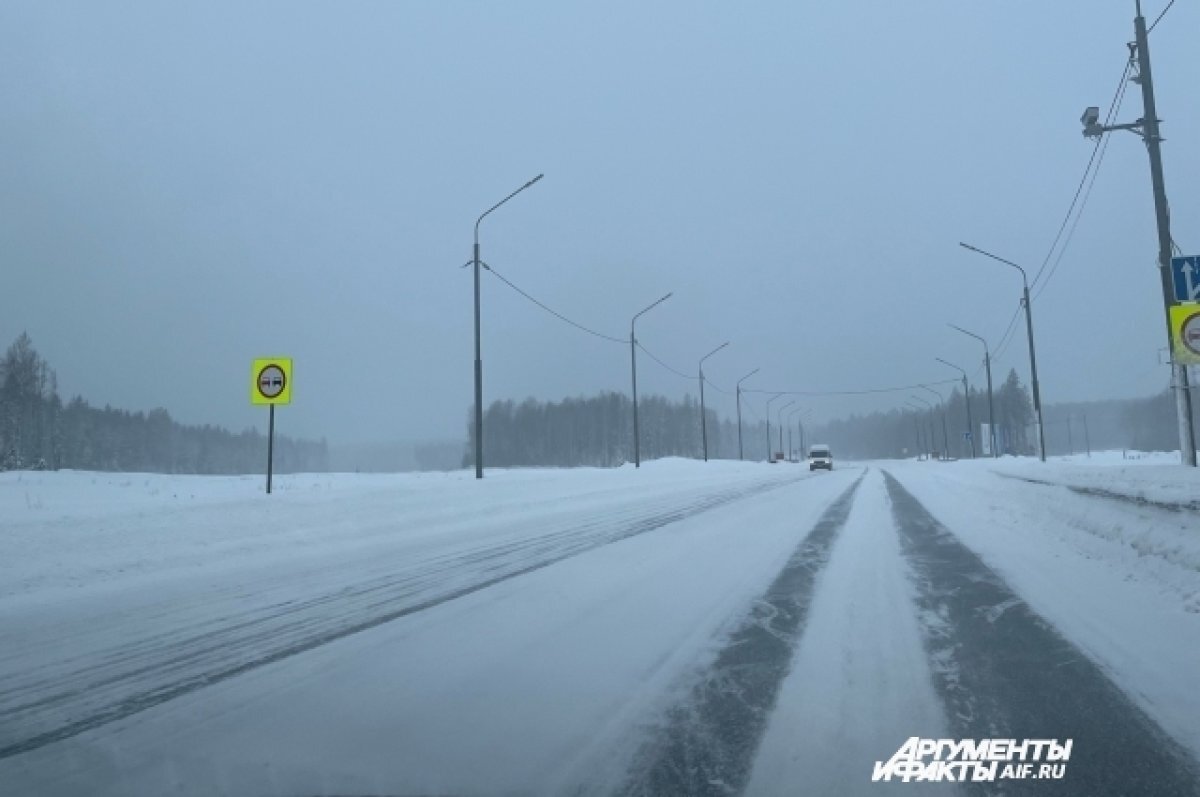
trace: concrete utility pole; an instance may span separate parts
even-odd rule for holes
[[[1158,235],[1160,279],[1163,295],[1169,347],[1171,344],[1170,308],[1174,301],[1171,273],[1172,239],[1170,228],[1169,208],[1166,195],[1161,154],[1161,139],[1154,92],[1146,23],[1138,0],[1135,24],[1140,82],[1142,88],[1144,111],[1144,138],[1149,156]],[[1193,468],[1197,465],[1188,372],[1187,366],[1172,359],[1182,463]]]
[[[736,393],[736,397],[738,428],[739,460],[744,460],[743,442],[742,435],[742,420],[740,404],[741,384],[746,380],[757,373],[761,369],[757,368],[737,381]]]
[[[1140,0],[1136,1],[1135,42],[1131,47],[1137,60],[1138,74],[1131,79],[1142,87],[1143,117],[1133,123],[1107,126],[1099,123],[1099,107],[1089,107],[1082,118],[1084,137],[1098,137],[1104,133],[1116,130],[1129,130],[1140,134],[1146,145],[1149,158],[1158,237],[1158,258],[1169,351],[1174,350],[1169,308],[1175,303],[1171,272],[1172,241],[1169,210],[1165,189],[1161,152],[1160,120],[1157,115],[1146,22],[1142,14]],[[1176,395],[1176,405],[1182,464],[1193,467],[1197,465],[1194,431],[1192,421],[1190,388],[1187,366],[1176,361],[1172,355],[1172,382]]]

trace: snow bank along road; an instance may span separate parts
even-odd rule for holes
[[[0,475],[0,794],[877,794],[1200,794],[1200,517],[1177,500],[1199,485],[1183,470],[1028,463],[877,463],[812,474],[796,466],[668,461],[615,470],[496,472],[479,484],[463,474],[286,477],[269,499],[257,480],[74,473]],[[1075,740],[1062,779],[979,783],[871,783],[872,770],[913,737]]]

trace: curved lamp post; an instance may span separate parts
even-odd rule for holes
[[[917,413],[914,417],[914,423],[916,431],[918,459],[920,459],[923,450],[927,459],[932,451],[926,446],[920,424],[920,415],[924,410],[918,405],[908,400],[904,405]]]
[[[707,434],[707,430],[705,408],[703,362],[716,353],[729,345],[728,340],[711,351],[700,359],[698,368],[700,389],[700,407],[702,434],[702,438],[703,458],[706,463],[708,461]]]
[[[1023,302],[1027,325],[1027,333],[1031,373],[1032,391],[1036,415],[1039,455],[1041,461],[1045,462],[1045,448],[1042,411],[1032,323],[1031,306],[1027,276],[1025,270],[1015,263],[965,243],[960,242],[960,246],[964,248],[1014,268],[1020,272],[1023,280]]]
[[[766,439],[767,443],[767,463],[774,461],[771,453],[770,422],[770,408],[771,402],[786,394],[782,393],[776,393],[769,398],[766,403],[766,419],[767,435]]]
[[[976,450],[973,432],[973,422],[971,416],[969,385],[966,372],[965,370],[941,358],[934,357],[937,361],[954,369],[961,372],[964,390],[964,400],[966,408],[967,430],[968,440],[970,444],[971,455],[972,459],[976,458]]]
[[[760,368],[756,368],[737,382],[736,393],[737,418],[738,426],[739,460],[744,460],[743,444],[742,437],[742,421],[740,404],[741,384],[749,378],[759,372]]]
[[[962,333],[978,340],[983,344],[985,351],[985,358],[984,362],[987,377],[989,420],[989,433],[990,447],[993,458],[998,458],[999,454],[996,444],[994,409],[990,352],[987,342],[983,337],[953,324],[947,324],[952,328]]]
[[[921,384],[920,387],[928,391],[938,397],[941,411],[943,432],[943,460],[947,459],[949,455],[948,446],[948,438],[946,422],[946,405],[945,400],[940,392],[926,385]]]
[[[480,287],[480,277],[482,262],[480,256],[479,227],[484,218],[520,193],[539,181],[545,175],[539,174],[531,180],[481,214],[476,221],[474,229],[473,263],[474,271],[474,337],[475,349],[474,372],[474,394],[475,416],[474,422],[475,440],[475,467],[477,479],[483,479],[483,428],[481,336]]]
[[[631,323],[630,343],[631,349],[632,381],[633,436],[634,440],[635,468],[640,468],[640,440],[637,395],[636,364],[636,350],[637,344],[635,332],[635,326],[638,318],[671,297],[673,293],[668,293],[633,316]]]
[[[935,445],[934,422],[934,408],[932,404],[926,400],[918,396],[910,395],[910,399],[914,401],[919,402],[929,409],[929,435],[928,439],[930,457],[932,460],[933,450],[932,446]]]
[[[796,400],[792,400],[778,409],[779,444],[779,452],[783,454],[783,427],[784,423],[783,418],[783,411],[797,402]]]

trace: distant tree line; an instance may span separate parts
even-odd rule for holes
[[[568,398],[555,402],[528,398],[519,403],[508,400],[494,401],[484,412],[484,439],[485,465],[499,467],[543,466],[556,467],[590,466],[611,467],[634,461],[632,404],[628,396],[612,391],[591,397]],[[640,455],[643,460],[670,457],[700,458],[703,453],[699,403],[689,395],[676,402],[657,395],[639,396]],[[706,410],[709,459],[738,457],[736,422],[720,420],[712,409]],[[746,444],[747,459],[763,459],[765,429],[760,425],[747,425],[742,432],[749,437],[757,428],[757,445]],[[467,441],[462,461],[464,467],[474,467],[474,426],[472,409],[467,418]]]
[[[933,410],[900,408],[888,411],[854,415],[833,421],[818,428],[814,434],[835,449],[835,455],[855,459],[884,458],[900,458],[932,453],[954,457],[970,457],[972,441],[966,438],[968,400],[970,409],[972,437],[977,454],[982,455],[982,425],[989,422],[989,407],[986,386],[981,390],[972,385],[968,399],[960,387],[947,386],[935,387],[944,397],[944,404],[928,391],[914,390],[916,395],[933,405]],[[1014,370],[1010,370],[1006,379],[992,390],[998,449],[1003,454],[1029,454],[1037,452],[1036,428],[1031,397]]]
[[[57,391],[56,374],[36,351],[28,335],[22,334],[8,349],[0,363],[0,470],[69,468],[95,470],[211,474],[257,473],[265,470],[266,438],[253,429],[234,433],[215,425],[187,426],[174,421],[165,409],[137,412],[91,406],[79,395],[64,405]],[[273,466],[277,472],[323,471],[329,467],[327,442],[300,441],[276,434]]]
[[[1127,432],[1128,448],[1145,451],[1163,451],[1178,450],[1180,446],[1175,390],[1168,388],[1155,396],[1124,402],[1122,421]],[[1194,434],[1200,435],[1200,402],[1200,391],[1192,390],[1192,421]]]
[[[1173,392],[1168,389],[1147,398],[1047,404],[1042,408],[1047,455],[1054,456],[1096,450],[1127,449],[1145,451],[1178,451],[1179,441]],[[945,435],[942,427],[943,409],[939,404],[933,411],[902,409],[849,416],[829,423],[815,430],[815,435],[831,445],[840,455],[852,458],[897,458],[933,451],[964,459],[971,454],[970,441],[964,437],[967,430],[967,402],[960,387],[945,396]],[[998,448],[1001,454],[1033,455],[1037,453],[1036,421],[1031,395],[1014,370],[1010,370],[1004,382],[993,389]],[[969,399],[975,452],[982,457],[982,424],[988,422],[987,390],[972,384]],[[1193,406],[1194,424],[1200,429],[1200,408]],[[936,404],[935,396],[919,391],[920,396]]]

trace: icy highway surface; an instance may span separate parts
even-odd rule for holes
[[[1119,453],[1056,461],[838,463],[835,471],[811,473],[802,465],[667,460],[616,469],[494,471],[478,483],[468,474],[288,475],[265,497],[260,477],[192,477],[72,472],[0,474],[0,795],[389,795],[1200,794],[1200,476],[1163,460],[1125,461]],[[872,783],[872,772],[908,739],[1073,739],[1062,779],[961,783]]]

